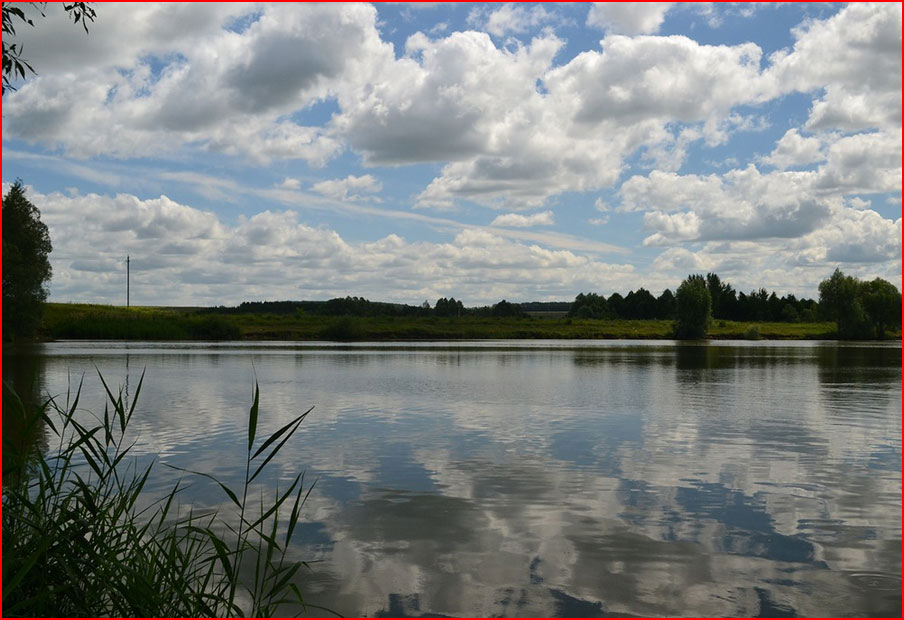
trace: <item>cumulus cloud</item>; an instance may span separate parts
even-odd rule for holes
[[[666,245],[691,241],[743,239],[792,238],[802,237],[822,227],[828,219],[839,216],[838,206],[846,203],[844,196],[856,194],[901,191],[900,136],[889,132],[862,133],[849,136],[830,136],[831,145],[824,149],[822,140],[802,138],[797,132],[788,131],[766,162],[786,164],[821,159],[826,160],[814,170],[802,171],[778,170],[764,174],[752,164],[743,169],[733,169],[724,174],[684,175],[655,171],[646,176],[635,175],[620,186],[618,211],[644,211],[644,226],[652,234],[644,240],[644,245]]]
[[[490,225],[497,226],[528,227],[535,226],[545,226],[554,224],[554,215],[552,211],[545,211],[528,215],[523,215],[514,213],[510,213],[497,216]]]
[[[776,52],[770,58],[771,65],[766,73],[780,91],[823,92],[813,103],[807,125],[810,130],[838,129],[852,131],[901,127],[901,49],[902,11],[900,3],[851,3],[829,19],[806,22],[794,31],[796,39],[793,49]]]
[[[332,229],[303,224],[295,211],[262,211],[227,225],[215,214],[162,197],[142,199],[130,194],[104,195],[41,194],[29,188],[28,196],[39,208],[53,240],[51,298],[58,301],[117,302],[122,294],[122,261],[127,254],[132,258],[132,292],[135,302],[168,305],[231,304],[254,298],[323,299],[357,293],[374,299],[414,303],[421,299],[452,295],[473,304],[494,303],[502,298],[522,299],[572,296],[576,289],[591,290],[617,282],[626,287],[632,280],[633,266],[607,263],[566,249],[549,249],[534,242],[519,242],[478,228],[464,228],[444,242],[410,242],[393,233],[375,241],[350,243]]]
[[[847,193],[860,193],[900,191],[902,175],[901,160],[902,145],[900,130],[896,131],[863,133],[843,137],[834,142],[829,148],[826,164],[820,168],[815,186],[820,190]]]
[[[552,62],[565,43],[549,32],[523,45],[498,48],[486,33],[456,32],[435,40],[419,32],[408,39],[401,59],[379,35],[372,6],[269,5],[232,10],[250,20],[244,31],[226,28],[223,18],[200,31],[197,38],[171,36],[165,43],[151,37],[146,47],[125,46],[122,56],[105,55],[89,70],[55,71],[53,62],[4,102],[4,135],[65,148],[71,154],[85,157],[100,153],[122,157],[174,154],[186,146],[249,158],[258,163],[298,157],[318,167],[350,146],[371,166],[440,162],[443,170],[417,197],[418,205],[446,207],[459,199],[515,209],[537,207],[557,193],[610,187],[617,179],[626,157],[642,146],[666,145],[656,157],[676,170],[697,130],[679,131],[677,140],[666,127],[675,121],[706,124],[700,131],[708,139],[736,104],[757,99],[758,46],[705,46],[681,37],[606,37],[601,51],[586,52],[557,68]],[[498,30],[527,27],[545,19],[542,7],[512,6],[494,9]],[[306,126],[290,117],[323,99],[335,99],[339,110],[327,125]],[[142,38],[126,12],[116,14],[125,31]],[[102,39],[115,48],[119,40],[105,30],[92,33],[91,40]],[[151,13],[143,17],[157,23],[163,16]]]
[[[657,119],[688,122],[702,122],[714,115],[727,116],[733,106],[765,99],[760,72],[761,49],[754,43],[726,46],[702,45],[691,39],[678,35],[666,37],[643,37],[607,36],[602,43],[603,52],[587,52],[580,54],[565,66],[556,69],[546,78],[550,92],[579,93],[573,113],[576,121],[583,125],[630,123]]]
[[[777,143],[775,148],[769,156],[762,158],[763,162],[781,169],[785,169],[790,167],[805,166],[826,159],[822,147],[822,143],[818,138],[810,136],[801,136],[797,128],[787,131]]]
[[[176,18],[186,11],[186,22],[205,21],[205,26],[188,37],[181,22],[169,36],[161,33],[175,22],[169,8],[110,7],[87,40],[92,51],[74,54],[96,58],[77,70],[69,70],[61,47],[49,40],[60,26],[35,29],[36,49],[57,50],[56,55],[40,58],[41,73],[4,101],[4,134],[46,144],[62,143],[70,153],[85,157],[99,154],[127,157],[170,154],[185,144],[219,152],[248,156],[263,164],[272,159],[304,159],[319,165],[337,153],[341,144],[321,127],[307,127],[285,119],[286,115],[332,94],[344,80],[358,80],[372,72],[368,67],[392,59],[392,46],[382,42],[375,28],[375,9],[366,5],[344,5],[340,7],[278,5],[231,7],[213,19],[209,10],[178,8]],[[240,33],[224,27],[231,15],[256,18]],[[130,34],[141,44],[123,41]],[[79,101],[79,106],[67,105],[66,101]],[[121,24],[121,33],[110,28]]]
[[[892,222],[851,197],[901,191],[901,5],[852,3],[825,19],[809,19],[793,31],[793,46],[765,56],[757,44],[707,45],[683,36],[654,36],[671,10],[667,2],[628,6],[604,3],[588,8],[587,23],[604,31],[600,45],[563,59],[566,42],[544,26],[558,20],[549,7],[512,4],[474,11],[472,25],[486,31],[451,32],[441,27],[413,34],[400,49],[381,36],[375,8],[367,5],[107,5],[88,37],[68,23],[62,11],[49,11],[40,28],[22,30],[22,40],[41,73],[4,98],[3,134],[78,157],[187,159],[208,151],[254,165],[299,158],[315,169],[346,153],[367,170],[343,169],[311,185],[308,197],[332,208],[373,215],[382,185],[381,167],[421,164],[431,171],[392,217],[429,218],[406,207],[449,208],[463,202],[500,210],[497,252],[553,245],[555,232],[528,228],[555,222],[549,205],[564,192],[605,192],[613,221],[634,210],[646,229],[646,245],[691,252],[707,265],[734,265],[714,244],[756,244],[773,252],[763,269],[841,261],[896,260],[886,243]],[[763,130],[771,116],[766,104],[790,93],[806,93],[812,100],[806,123],[786,130],[766,155],[721,159],[722,174],[681,174],[689,152],[731,143],[737,132]],[[266,255],[270,230],[284,260],[298,260],[277,226],[296,231],[298,248],[314,237],[350,265],[364,246],[345,243],[273,213],[248,217],[241,232],[261,241],[259,248],[207,239],[223,256]],[[159,174],[160,178],[189,183],[210,200],[236,202],[238,184],[184,170]],[[160,198],[125,210],[135,213],[135,228],[152,239],[179,210]],[[283,167],[267,192],[272,201],[303,195],[297,173]],[[65,172],[96,182],[123,185],[123,175],[95,171],[66,159]],[[596,241],[559,235],[555,251],[597,252]],[[163,243],[154,260],[164,264],[170,251],[191,252],[198,240],[177,238]],[[835,221],[860,232],[861,253],[829,233]],[[414,244],[388,236],[369,251],[404,255]],[[100,274],[113,258],[83,256],[77,264]],[[209,272],[184,275],[199,281],[220,277],[212,261]],[[483,291],[489,296],[509,285],[496,282]],[[238,229],[219,223],[217,230],[229,237]],[[505,38],[539,30],[529,41]],[[443,231],[462,229],[456,222],[442,221]],[[779,240],[795,254],[774,253]],[[318,115],[323,103],[330,109],[328,121]],[[678,265],[678,251],[662,259]],[[416,220],[432,227],[440,218]],[[421,248],[430,257],[439,244]],[[323,283],[339,277],[323,271]]]
[[[757,44],[704,45],[683,36],[620,36],[656,32],[669,8],[668,3],[600,4],[589,8],[588,22],[607,29],[599,50],[586,51],[556,67],[554,61],[565,42],[548,32],[525,43],[498,47],[486,32],[455,32],[434,40],[420,32],[408,38],[402,57],[379,35],[374,8],[366,5],[230,5],[224,9],[196,6],[124,8],[105,4],[105,16],[86,38],[56,13],[24,42],[39,52],[40,74],[4,100],[4,135],[64,148],[70,155],[127,157],[173,155],[186,148],[199,148],[266,163],[278,159],[302,159],[318,167],[348,148],[360,153],[366,166],[437,162],[442,170],[415,198],[419,206],[449,207],[459,199],[510,210],[536,208],[560,192],[593,190],[615,186],[628,158],[641,148],[656,168],[678,171],[691,144],[702,138],[710,146],[725,143],[734,132],[761,127],[761,119],[734,110],[796,91],[817,93],[807,126],[810,131],[884,129],[900,125],[900,5],[848,6],[827,20],[812,20],[795,30],[795,45],[764,60]],[[511,4],[480,13],[473,19],[493,34],[521,33],[555,17],[544,7]],[[774,166],[787,167],[813,153],[813,144],[797,130],[769,157]],[[333,100],[339,109],[328,123],[309,126],[298,120],[310,105]]]
[[[647,177],[634,177],[621,186],[622,210],[645,209],[644,225],[652,234],[644,240],[644,245],[665,245],[690,240],[786,238],[800,236],[813,230],[831,214],[828,200],[811,195],[807,190],[812,186],[812,176],[805,173],[776,173],[764,175],[752,165],[742,170],[733,170],[723,175],[704,176],[654,172]]]
[[[468,18],[469,23],[479,27],[495,36],[500,37],[510,33],[522,34],[533,28],[556,20],[556,16],[552,13],[548,12],[542,4],[528,5],[507,3],[489,12],[485,9],[473,9]]]
[[[657,33],[665,18],[665,15],[674,3],[666,2],[644,2],[640,3],[604,2],[592,3],[587,16],[586,25],[606,30],[611,33],[632,35]]]
[[[361,200],[382,190],[382,183],[371,175],[356,176],[350,175],[346,178],[321,181],[313,185],[312,189],[319,194],[339,200]]]

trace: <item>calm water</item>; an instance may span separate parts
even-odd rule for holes
[[[338,345],[325,343],[258,344],[54,343],[4,361],[4,374],[20,383],[35,362],[44,391],[65,395],[68,380],[85,375],[84,406],[102,412],[96,366],[109,381],[133,391],[142,368],[147,371],[134,422],[142,457],[213,473],[228,481],[240,478],[246,417],[255,373],[262,391],[261,414],[271,431],[313,404],[317,407],[275,464],[271,483],[303,470],[318,482],[305,508],[299,557],[318,561],[304,579],[308,600],[347,615],[656,616],[901,616],[901,347],[823,343],[714,343],[704,347],[658,342],[499,342]],[[199,482],[186,492],[197,504],[212,505],[224,500],[212,486]],[[159,467],[155,494],[173,483],[175,473]]]

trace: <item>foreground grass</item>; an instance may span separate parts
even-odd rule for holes
[[[276,616],[287,604],[305,606],[295,580],[302,563],[285,559],[306,495],[300,474],[267,505],[264,499],[273,489],[253,489],[252,482],[298,428],[306,412],[263,441],[256,440],[259,397],[256,386],[248,420],[246,472],[243,487],[234,490],[205,474],[194,474],[215,480],[231,504],[229,516],[215,511],[202,514],[179,508],[180,484],[149,508],[139,508],[139,499],[154,465],[140,470],[129,456],[133,444],[126,437],[136,402],[127,403],[104,384],[108,401],[102,419],[86,426],[77,421],[78,392],[71,404],[61,405],[51,398],[36,406],[27,404],[4,382],[3,404],[4,428],[12,415],[20,437],[50,437],[57,446],[17,441],[3,432],[3,616],[72,617],[219,617]]]
[[[202,340],[246,339],[250,340],[420,340],[495,339],[672,339],[672,322],[663,320],[604,320],[559,318],[431,317],[333,317],[314,315],[235,314],[207,315],[191,310],[139,307],[128,308],[85,304],[47,304],[42,331],[49,339]],[[830,339],[836,336],[835,323],[758,323],[715,320],[708,336],[715,339]],[[900,338],[900,329],[888,337]]]

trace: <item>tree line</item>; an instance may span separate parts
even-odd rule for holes
[[[887,331],[901,326],[902,310],[902,297],[900,291],[891,283],[881,278],[865,281],[844,274],[839,268],[819,285],[820,298],[814,314],[822,319],[836,322],[838,339],[883,339]],[[676,296],[676,315],[673,334],[678,338],[705,338],[713,318],[715,305],[711,286],[719,281],[710,274],[705,278],[699,274],[692,274],[687,277],[678,288]],[[717,293],[729,290],[723,285],[716,287]],[[775,295],[766,297],[764,292],[757,297],[765,298],[767,302]]]
[[[202,313],[225,314],[258,314],[336,316],[381,317],[517,317],[526,314],[522,304],[514,303],[503,300],[490,306],[465,307],[463,302],[454,298],[439,298],[433,306],[426,300],[420,305],[371,301],[365,298],[356,296],[347,296],[323,301],[261,301],[243,302],[237,306],[219,306],[201,310]]]
[[[723,281],[716,273],[708,273],[705,277],[701,275],[693,277],[703,279],[699,284],[706,288],[710,297],[711,317],[715,319],[745,322],[751,321],[766,322],[811,322],[820,320],[819,305],[814,299],[798,298],[791,293],[781,297],[763,288],[747,293],[739,292],[730,284]],[[675,320],[678,315],[677,295],[667,288],[657,298],[642,287],[623,296],[616,292],[607,298],[595,293],[582,293],[577,296],[569,309],[569,316],[577,318],[620,319],[648,319]]]

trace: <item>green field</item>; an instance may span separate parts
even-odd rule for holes
[[[43,338],[50,339],[187,340],[336,340],[340,341],[369,340],[538,339],[666,339],[671,337],[672,322],[663,320],[607,320],[527,317],[521,318],[474,317],[335,317],[301,313],[297,315],[253,314],[204,314],[195,308],[123,307],[85,304],[50,303],[46,306],[42,329]],[[835,337],[835,323],[738,322],[715,320],[708,336],[715,339],[830,339]],[[900,339],[900,330],[888,336]]]

